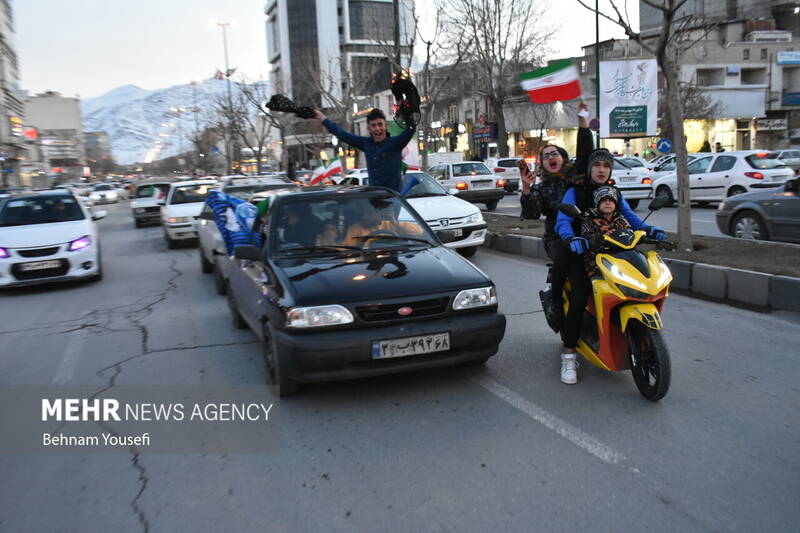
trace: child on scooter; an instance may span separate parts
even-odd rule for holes
[[[618,209],[620,198],[619,192],[613,186],[601,186],[594,192],[594,200],[595,208],[588,210],[581,226],[581,234],[589,243],[588,250],[584,255],[585,266],[587,273],[590,278],[598,274],[595,259],[596,254],[603,242],[603,236],[615,230],[624,229],[631,229],[631,225]]]

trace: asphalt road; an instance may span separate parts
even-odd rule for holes
[[[692,205],[692,235],[723,237],[728,237],[720,232],[716,225],[715,216],[717,209],[717,203],[702,207]],[[672,232],[676,231],[677,225],[677,208],[671,207],[654,212],[646,222]],[[518,217],[521,211],[519,200],[519,193],[511,195],[506,195],[500,202],[494,213]],[[649,201],[644,199],[635,211],[643,219],[649,212],[647,208]],[[485,212],[485,206],[480,204],[481,209]]]
[[[546,328],[535,295],[546,274],[542,263],[480,249],[473,261],[495,280],[508,327],[499,353],[483,368],[460,368],[306,387],[299,395],[281,402],[281,452],[265,455],[39,454],[0,456],[0,531],[488,531],[790,531],[799,521],[800,386],[797,371],[800,315],[781,312],[764,314],[675,295],[668,300],[663,316],[673,363],[673,389],[657,405],[640,398],[629,373],[606,373],[583,362],[578,386],[559,383],[559,340]],[[106,275],[102,282],[24,289],[0,294],[0,384],[87,384],[102,388],[128,384],[254,385],[264,383],[264,366],[254,334],[232,328],[224,298],[214,295],[211,277],[200,274],[196,248],[167,250],[159,228],[134,229],[126,206],[120,205],[100,222]]]

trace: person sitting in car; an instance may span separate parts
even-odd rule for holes
[[[372,199],[369,207],[364,209],[361,220],[351,225],[342,244],[349,246],[358,246],[366,241],[365,237],[374,233],[377,239],[382,232],[385,236],[390,233],[416,237],[423,234],[422,228],[414,222],[399,222],[390,203],[377,199]]]

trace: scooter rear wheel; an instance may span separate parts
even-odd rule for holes
[[[644,397],[651,401],[658,401],[666,395],[669,389],[671,380],[671,362],[668,349],[659,331],[652,329],[637,321],[633,321],[629,326],[626,333],[630,352],[630,366],[637,388]]]

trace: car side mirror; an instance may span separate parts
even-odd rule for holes
[[[94,213],[92,215],[92,220],[99,220],[106,217],[108,215],[108,211],[106,210],[101,210]]]
[[[439,230],[436,234],[440,241],[444,244],[454,242],[456,238],[454,230]]]
[[[568,204],[562,203],[558,205],[558,210],[562,213],[572,218],[577,218],[581,216],[581,211],[577,206],[573,204]]]
[[[235,246],[234,253],[235,258],[244,260],[255,261],[261,259],[259,250],[255,246],[249,245]]]
[[[790,179],[785,182],[784,186],[784,190],[788,192],[792,192],[796,194],[800,191],[800,178],[796,178],[794,179]]]
[[[670,198],[666,195],[658,195],[651,201],[648,207],[649,211],[656,211],[662,208],[667,206],[671,203]]]

